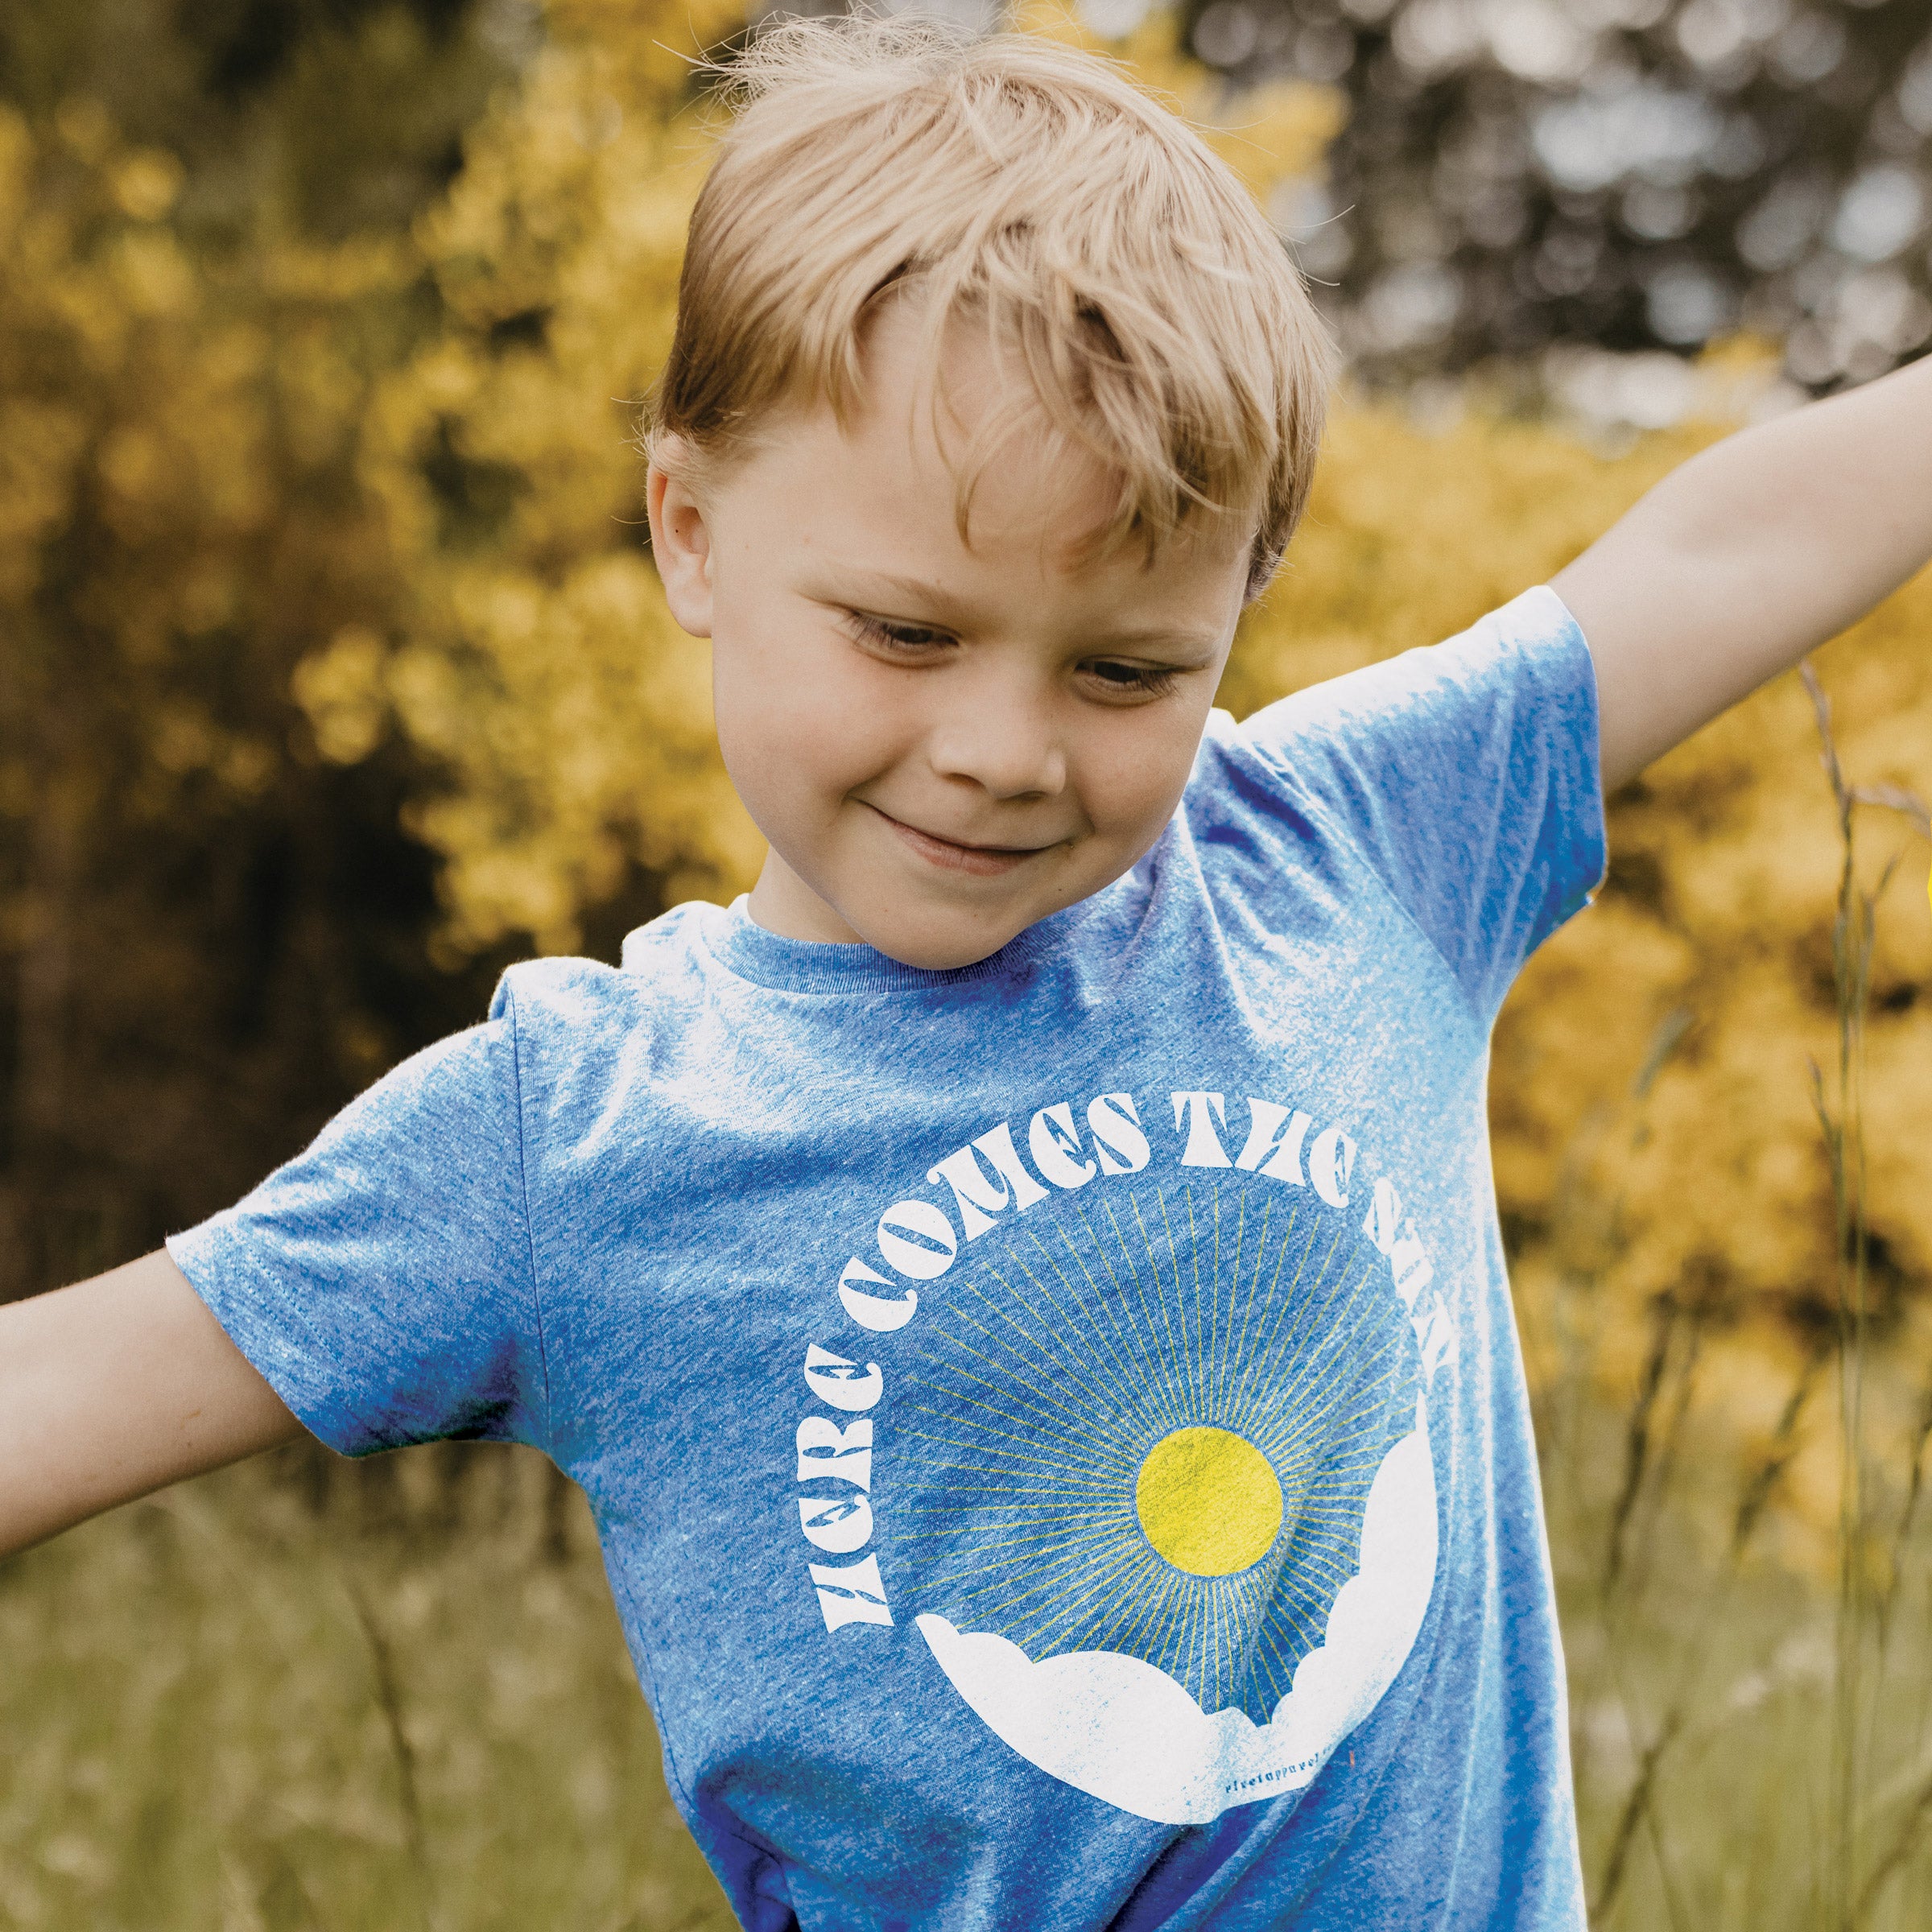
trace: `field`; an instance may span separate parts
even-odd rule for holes
[[[567,1926],[576,1932],[695,1932],[735,1923],[672,1807],[580,1501],[534,1455],[446,1446],[356,1468],[297,1449],[127,1509],[0,1568],[0,1926],[91,1932],[416,1932]]]
[[[638,535],[633,413],[667,351],[687,218],[710,139],[687,55],[741,31],[742,0],[532,0],[531,6],[172,6],[10,0],[0,57],[0,1301],[113,1263],[234,1195],[402,1053],[475,1017],[499,960],[532,950],[613,953],[625,923],[749,883],[762,849],[716,757],[704,660],[672,621]],[[1926,883],[1932,571],[1817,658],[1846,760],[1819,775],[1821,705],[1780,678],[1612,799],[1612,871],[1597,904],[1534,960],[1497,1032],[1491,1095],[1496,1178],[1533,1392],[1571,1677],[1575,1773],[1592,1919],[1612,1932],[1921,1932],[1932,1914],[1932,997]],[[295,1451],[138,1504],[0,1567],[0,1932],[672,1932],[731,1922],[670,1801],[580,1498],[524,1452],[442,1445],[353,1467]],[[1740,335],[1662,365],[1696,406],[1653,435],[1577,424],[1500,364],[1450,388],[1343,392],[1289,568],[1245,621],[1221,697],[1236,712],[1465,625],[1562,566],[1670,467],[1784,395],[1782,345]],[[1329,84],[1232,90],[1191,55],[1179,13],[1157,8],[1113,52],[1180,102],[1270,209],[1311,207],[1347,107]],[[291,58],[244,100],[209,93],[219,24],[290,23]],[[1595,7],[1407,6],[1418,20],[1615,16]],[[1913,10],[1822,0],[1789,22],[1812,45],[1836,14],[1879,27]],[[531,27],[517,45],[409,25],[460,13]],[[1093,41],[1055,0],[1009,9],[1032,31]]]
[[[666,1794],[653,1731],[631,1675],[581,1500],[535,1453],[444,1444],[354,1466],[295,1449],[124,1509],[0,1567],[0,1925],[19,1932],[696,1932],[733,1923]],[[1900,1932],[1923,1926],[1932,1875],[1932,1545],[1914,1463],[1868,1471],[1847,1526],[1856,1558],[1835,1578],[1807,1569],[1806,1526],[1783,1488],[1808,1414],[1834,1408],[1839,1362],[1829,1348],[1799,1375],[1782,1427],[1748,1456],[1702,1412],[1696,1341],[1666,1322],[1633,1407],[1619,1413],[1591,1392],[1591,1281],[1583,1276],[1542,1313],[1573,1366],[1541,1390],[1546,1483],[1571,1673],[1573,1730],[1587,1868],[1599,1926],[1746,1932],[1827,1926]],[[1921,1451],[1932,1414],[1877,1358],[1864,1364],[1868,1418],[1893,1406]]]

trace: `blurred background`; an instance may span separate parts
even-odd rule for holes
[[[621,933],[679,899],[739,890],[760,854],[711,748],[704,653],[671,625],[644,549],[634,420],[667,343],[683,222],[712,137],[687,61],[747,31],[722,0],[10,0],[0,31],[0,1298],[29,1294],[128,1258],[237,1195],[398,1058],[481,1015],[501,966],[535,949],[614,956]],[[1496,1173],[1538,1418],[1570,1660],[1579,1795],[1594,1918],[1601,1926],[1918,1927],[1932,1917],[1932,1534],[1919,1504],[1932,1417],[1932,940],[1924,795],[1932,792],[1932,583],[1922,580],[1798,677],[1781,679],[1612,800],[1612,870],[1600,901],[1531,963],[1498,1030],[1492,1083]],[[1894,0],[1216,0],[1179,11],[1092,0],[1005,18],[1116,52],[1191,114],[1262,199],[1337,329],[1348,371],[1309,520],[1278,588],[1246,620],[1222,700],[1236,710],[1459,627],[1561,565],[1668,467],[1726,429],[1891,369],[1932,340],[1932,6]],[[729,1922],[668,1802],[579,1501],[539,1459],[450,1444],[352,1467],[296,1451],[124,1511],[0,1568],[0,1928],[668,1928]]]

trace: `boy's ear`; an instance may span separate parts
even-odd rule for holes
[[[703,507],[687,485],[675,473],[653,464],[647,475],[646,499],[653,554],[672,615],[683,629],[693,636],[708,638],[712,634],[712,542]]]

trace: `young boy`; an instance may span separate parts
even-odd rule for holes
[[[683,1811],[748,1927],[1575,1926],[1583,1922],[1550,1576],[1484,1138],[1488,1030],[1524,956],[1587,898],[1604,866],[1601,793],[1856,616],[1932,554],[1932,364],[1740,436],[1690,463],[1563,574],[1462,634],[1233,721],[1209,707],[1242,605],[1269,580],[1306,497],[1323,402],[1324,342],[1281,247],[1242,190],[1189,131],[1103,64],[1046,45],[876,25],[786,27],[748,56],[743,111],[697,207],[648,477],[654,556],[679,621],[712,642],[723,754],[771,852],[747,900],[678,907],[630,938],[621,968],[553,959],[512,970],[486,1022],[398,1067],[245,1201],[141,1262],[0,1314],[0,1550],[308,1429],[347,1454],[457,1435],[538,1443],[584,1489]]]

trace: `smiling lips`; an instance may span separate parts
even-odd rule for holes
[[[1014,847],[971,844],[947,839],[907,824],[873,805],[872,808],[916,854],[940,869],[981,877],[994,877],[1007,873],[1049,847]]]

